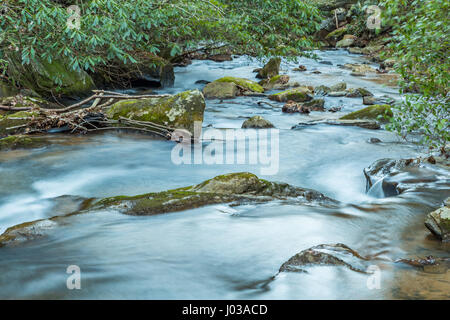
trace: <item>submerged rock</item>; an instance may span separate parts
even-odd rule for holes
[[[313,99],[312,94],[311,96],[312,92],[309,87],[299,87],[294,89],[288,90],[275,94],[269,96],[269,99],[275,101],[282,102],[286,102],[290,100],[296,102],[305,102],[309,101]]]
[[[257,129],[270,128],[274,128],[274,126],[272,123],[260,116],[255,116],[245,121],[244,122],[242,126],[243,129],[252,128]]]
[[[44,138],[40,137],[21,135],[13,135],[0,139],[0,151],[20,149],[31,148],[37,148],[45,146],[50,144],[50,142]]]
[[[281,58],[273,58],[269,60],[269,61],[263,68],[258,71],[257,78],[262,79],[271,78],[278,75],[280,70]]]
[[[38,116],[38,112],[21,111],[12,114],[8,114],[3,116],[0,115],[0,137],[5,136],[9,134],[13,134],[16,130],[12,129],[12,128],[20,126],[25,125]]]
[[[440,239],[445,242],[450,242],[450,205],[447,205],[432,212],[428,214],[425,221],[425,225],[434,235]],[[450,198],[447,198],[446,203],[450,202]]]
[[[259,178],[251,173],[233,173],[216,177],[194,186],[161,192],[129,197],[123,196],[103,199],[95,203],[91,209],[97,209],[114,208],[119,209],[122,213],[132,215],[149,215],[186,210],[213,204],[226,203],[233,202],[237,204],[244,203],[249,201],[264,202],[276,199],[287,200],[291,200],[298,203],[311,203],[316,202],[323,205],[335,205],[337,202],[314,190],[299,188],[291,186],[287,184],[270,182]]]
[[[401,263],[406,264],[419,269],[426,273],[437,274],[445,274],[450,267],[450,258],[436,258],[432,256],[429,256],[425,258],[411,259],[401,259],[394,261],[397,263]]]
[[[192,135],[194,132],[194,121],[202,122],[206,104],[202,93],[197,90],[192,90],[177,94],[172,96],[157,98],[131,99],[120,101],[116,103],[106,110],[106,114],[109,119],[119,120],[122,117],[140,121],[149,121],[158,124],[178,129],[187,129]]]
[[[324,120],[316,120],[304,121],[299,123],[291,129],[296,130],[300,130],[312,125],[318,125],[323,124],[328,125],[351,126],[355,126],[367,129],[375,130],[380,129],[380,125],[377,121],[367,120],[350,120],[332,119]]]
[[[366,105],[393,105],[395,102],[396,101],[392,98],[386,95],[380,97],[368,96],[364,96],[363,99],[363,104]]]
[[[308,268],[320,266],[343,266],[355,271],[365,273],[368,266],[367,264],[368,259],[359,255],[358,253],[347,246],[339,243],[337,244],[331,244],[319,245],[300,252],[292,257],[280,267],[279,272],[305,272],[306,274]]]
[[[391,109],[389,105],[373,105],[357,111],[348,114],[340,118],[340,120],[354,120],[358,119],[369,120],[376,120],[385,121],[384,117],[387,116],[391,117],[392,113]]]

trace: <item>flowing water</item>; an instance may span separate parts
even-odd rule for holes
[[[431,168],[404,173],[406,180],[419,179],[426,181],[421,187],[396,197],[384,198],[375,190],[367,194],[363,169],[380,158],[402,158],[419,156],[423,150],[402,141],[388,131],[324,125],[317,125],[298,130],[290,130],[299,121],[324,115],[282,114],[281,109],[257,104],[262,98],[243,97],[225,102],[208,100],[203,126],[223,129],[240,127],[243,121],[250,116],[261,115],[279,128],[279,171],[274,175],[261,175],[260,165],[176,165],[170,160],[174,143],[140,135],[112,133],[70,138],[55,135],[56,144],[42,149],[0,153],[0,232],[16,224],[75,211],[82,197],[99,197],[142,194],[195,184],[223,173],[248,171],[266,179],[314,189],[342,202],[342,206],[334,209],[274,202],[239,206],[217,205],[174,213],[143,217],[127,216],[114,211],[104,211],[67,218],[64,225],[50,231],[46,237],[19,245],[0,249],[0,298],[70,298],[79,299],[102,298],[153,299],[351,299],[416,298],[450,298],[450,274],[429,274],[394,263],[395,259],[430,255],[446,257],[450,248],[431,238],[423,225],[424,216],[450,195],[450,178],[444,173]],[[380,268],[380,287],[374,289],[367,285],[368,275],[342,267],[313,267],[306,273],[277,273],[281,265],[293,255],[312,246],[329,243],[344,243],[362,255],[371,257],[370,264]],[[364,58],[341,51],[318,52],[320,58],[333,62],[331,66],[306,58],[299,59],[310,70],[320,70],[321,74],[289,72],[297,64],[285,62],[281,66],[293,81],[314,85],[331,85],[343,80],[351,87],[365,87],[376,95],[386,94],[398,98],[396,88],[383,85],[382,75],[364,78],[350,76],[349,71],[339,68],[338,64],[363,62]],[[252,70],[261,65],[245,56],[229,62],[196,61],[186,68],[177,68],[175,87],[159,91],[169,94],[200,87],[196,80],[213,80],[228,75],[254,79]],[[327,98],[326,107],[343,106],[339,115],[362,108],[362,98]],[[81,269],[82,290],[68,290],[66,267],[77,264]],[[367,141],[374,136],[383,142],[373,145]],[[237,148],[237,152],[253,152]]]

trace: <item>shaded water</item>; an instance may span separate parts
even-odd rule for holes
[[[219,205],[149,217],[132,217],[109,211],[71,217],[64,226],[54,229],[44,238],[15,247],[1,248],[0,253],[0,298],[87,298],[174,299],[186,298],[313,299],[442,298],[449,298],[449,274],[429,275],[392,263],[395,259],[429,255],[448,256],[448,248],[428,236],[422,222],[426,213],[439,206],[443,199],[450,196],[449,177],[432,169],[405,173],[405,179],[429,177],[422,188],[392,198],[379,198],[376,192],[366,194],[363,169],[381,158],[401,158],[418,156],[421,151],[412,145],[401,142],[394,134],[381,130],[375,131],[358,128],[320,125],[297,131],[289,129],[303,119],[322,115],[281,114],[281,109],[257,105],[261,98],[247,97],[224,102],[208,100],[204,123],[215,128],[239,128],[245,119],[254,115],[262,115],[280,129],[279,172],[273,176],[261,176],[259,165],[174,165],[171,160],[172,143],[132,134],[108,134],[73,138],[68,142],[37,150],[0,153],[0,233],[14,224],[69,212],[79,204],[77,198],[54,198],[66,195],[93,197],[139,194],[195,184],[223,173],[249,171],[269,180],[315,189],[344,203],[337,209],[282,204],[278,202],[234,207]],[[344,243],[363,255],[373,257],[372,263],[381,269],[381,288],[370,291],[367,286],[368,276],[342,267],[312,267],[307,274],[279,274],[273,279],[282,263],[298,252],[322,243]],[[349,76],[349,70],[340,69],[337,64],[360,62],[364,59],[341,51],[319,52],[324,60],[333,61],[333,67],[306,58],[299,61],[310,70],[319,69],[322,74],[288,72],[293,80],[303,84],[332,85],[343,80],[351,87],[365,87],[377,95],[387,94],[396,97],[396,89],[381,85],[376,81]],[[260,66],[256,61],[241,57],[231,62],[194,61],[189,67],[177,69],[175,87],[160,92],[173,93],[202,86],[194,84],[198,80],[212,80],[228,75],[254,79],[253,69]],[[362,99],[326,97],[326,107],[343,106],[343,111],[336,116],[362,108]],[[66,287],[66,267],[77,264],[82,270],[82,290],[69,291]],[[383,140],[380,144],[367,143],[372,136]],[[296,64],[283,63],[282,70],[291,70]]]

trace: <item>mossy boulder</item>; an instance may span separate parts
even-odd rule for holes
[[[70,68],[68,63],[66,63],[61,60],[55,60],[50,63],[44,59],[40,59],[24,66],[19,59],[9,61],[8,72],[9,76],[14,79],[24,87],[32,90],[40,95],[49,97],[53,95],[69,97],[79,97],[88,94],[90,90],[94,88],[94,83],[91,77],[83,70],[74,70]]]
[[[346,90],[346,97],[353,98],[360,97],[364,97],[373,96],[373,94],[371,92],[364,88],[350,88]]]
[[[269,61],[263,68],[258,71],[257,78],[262,79],[271,78],[279,74],[281,62],[281,58],[273,58],[269,60]]]
[[[287,75],[278,75],[269,79],[265,79],[259,82],[260,85],[266,90],[271,90],[276,89],[274,90],[285,88],[289,86],[288,84],[290,79],[291,78]]]
[[[237,204],[245,203],[251,201],[261,202],[270,201],[275,199],[286,200],[290,200],[301,203],[310,202],[314,202],[325,205],[335,205],[337,202],[314,190],[299,188],[291,186],[287,184],[270,182],[259,178],[253,174],[244,172],[245,173],[233,173],[219,176],[194,186],[176,189],[157,193],[152,193],[130,197],[122,196],[102,199],[94,203],[90,209],[101,209],[112,208],[120,210],[122,213],[132,215],[149,215],[186,210],[213,204],[226,203],[233,202]]]
[[[309,101],[313,99],[311,90],[309,88],[305,87],[299,87],[297,88],[288,90],[275,94],[269,96],[269,99],[274,101],[283,102],[291,101],[298,102],[304,102]]]
[[[336,41],[341,38],[342,38],[345,33],[346,35],[347,30],[347,26],[345,26],[340,28],[339,28],[329,33],[325,38],[325,39],[329,40]]]
[[[237,85],[235,83],[231,82],[215,82],[217,81],[209,83],[203,88],[203,93],[206,99],[230,99],[234,98],[239,94],[239,90]]]
[[[329,92],[341,92],[346,90],[347,86],[348,85],[344,82],[341,82],[331,86]]]
[[[243,78],[232,77],[228,76],[229,77],[224,77],[219,79],[213,82],[226,83],[233,83],[238,86],[241,90],[251,92],[260,93],[264,93],[264,88],[256,82]]]
[[[388,105],[373,105],[363,109],[350,113],[340,118],[342,120],[378,120],[382,121],[384,120],[384,116],[388,116],[391,117],[392,115],[391,107]]]
[[[242,126],[243,129],[251,128],[258,129],[270,128],[274,128],[274,126],[272,123],[260,116],[255,116],[245,121],[244,122]]]
[[[450,206],[447,205],[428,214],[425,221],[425,225],[434,235],[440,239],[445,242],[450,242]],[[449,197],[446,202],[450,199]]]
[[[14,133],[14,130],[6,130],[9,128],[20,126],[25,124],[32,120],[34,117],[38,116],[38,112],[33,112],[21,111],[12,114],[1,116],[0,114],[0,137],[3,136],[13,133]]]
[[[355,43],[355,39],[353,38],[346,38],[341,40],[336,43],[336,48],[346,48],[351,46]]]
[[[132,120],[145,121],[149,121],[158,124],[167,126],[178,129],[187,129],[192,135],[194,132],[194,122],[198,121],[202,123],[203,119],[204,110],[206,106],[203,94],[197,90],[191,90],[174,95],[165,97],[160,97],[140,99],[131,99],[120,101],[116,103],[106,110],[106,114],[109,119],[119,120],[121,116]]]
[[[22,135],[13,135],[0,139],[0,151],[20,149],[29,148],[37,148],[45,146],[50,144],[49,141],[41,137],[37,137]]]

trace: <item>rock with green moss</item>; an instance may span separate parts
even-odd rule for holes
[[[347,26],[345,26],[340,28],[339,28],[329,33],[325,38],[325,39],[335,41],[339,40],[341,38],[346,34],[347,30]]]
[[[307,87],[299,87],[294,89],[288,90],[275,94],[269,96],[269,99],[274,101],[283,102],[291,101],[298,102],[305,102],[309,101],[313,99],[311,90]]]
[[[234,98],[239,94],[239,90],[238,87],[235,83],[231,82],[212,82],[208,84],[203,88],[203,93],[206,99],[230,99]]]
[[[42,137],[38,137],[22,135],[13,135],[0,139],[0,151],[20,149],[31,148],[39,148],[50,144],[49,141]]]
[[[244,122],[242,126],[243,129],[254,128],[252,129],[257,129],[274,128],[274,126],[272,123],[260,116],[255,116],[245,121]]]
[[[166,191],[157,193],[152,193],[130,197],[122,196],[102,199],[94,203],[91,208],[92,210],[113,208],[118,210],[125,214],[134,215],[149,215],[186,210],[213,204],[226,203],[231,203],[240,204],[250,202],[267,202],[275,199],[293,201],[296,203],[316,203],[322,205],[337,205],[336,201],[329,198],[318,192],[313,190],[294,187],[287,184],[270,182],[259,178],[253,174],[249,173],[233,173],[231,174],[221,175],[194,186]]]
[[[16,131],[12,128],[16,127],[21,126],[26,124],[35,118],[39,114],[36,112],[21,111],[15,113],[2,116],[0,114],[0,136],[3,136],[14,133]]]
[[[364,88],[350,88],[346,90],[346,97],[350,98],[363,97],[373,96],[373,94],[371,92]]]
[[[213,82],[226,83],[233,83],[237,85],[240,90],[251,92],[260,93],[264,93],[264,88],[256,82],[243,78],[233,77],[227,76],[229,77],[224,77],[219,79]]]
[[[375,73],[376,73],[376,69],[375,69],[369,65],[365,64],[346,64],[342,67],[345,69],[348,69],[352,71],[352,73],[358,74]]]
[[[445,242],[450,242],[450,206],[447,205],[434,211],[428,214],[425,221],[425,225],[434,235],[440,239]],[[446,203],[450,202],[450,198],[446,199]]]
[[[355,39],[353,38],[346,38],[341,40],[336,43],[336,48],[346,48],[351,46],[355,43]]]
[[[366,105],[393,105],[395,102],[396,101],[392,98],[386,95],[380,97],[370,96],[364,96],[363,99],[363,104]]]
[[[109,119],[119,120],[122,117],[134,120],[152,122],[161,125],[167,126],[178,129],[183,129],[188,130],[192,135],[194,132],[194,122],[202,122],[206,104],[203,94],[197,90],[191,90],[174,95],[165,97],[161,97],[138,99],[128,99],[117,102],[106,110],[106,114]]]
[[[16,245],[24,241],[36,239],[46,235],[49,229],[55,228],[64,223],[65,219],[75,215],[86,214],[100,210],[116,210],[129,215],[150,215],[187,210],[213,204],[230,203],[237,205],[251,202],[260,203],[276,200],[284,201],[295,204],[321,205],[331,207],[339,206],[339,203],[314,190],[295,187],[288,184],[271,182],[261,179],[250,173],[244,172],[221,175],[194,186],[160,192],[134,196],[121,196],[99,199],[83,199],[79,202],[77,210],[65,215],[25,223],[8,228],[0,237],[0,247]]]
[[[262,79],[271,78],[279,74],[281,61],[281,58],[273,58],[269,60],[269,61],[263,68],[258,71],[257,78]]]
[[[347,84],[345,82],[341,82],[336,84],[335,84],[330,87],[330,92],[341,92],[346,90],[347,88]]]
[[[269,79],[265,79],[259,82],[260,85],[266,90],[281,90],[290,86],[289,83],[290,77],[287,75],[278,75]]]
[[[384,117],[386,116],[391,117],[392,115],[391,107],[388,105],[373,105],[363,109],[350,113],[340,118],[342,120],[375,120],[384,121]]]
[[[54,96],[79,97],[88,94],[94,87],[94,83],[91,77],[85,71],[81,70],[76,71],[70,68],[68,64],[60,60],[55,60],[50,63],[44,59],[40,59],[29,64],[23,65],[20,58],[9,62],[8,71],[9,76],[26,88],[30,89],[39,94],[45,96]]]

